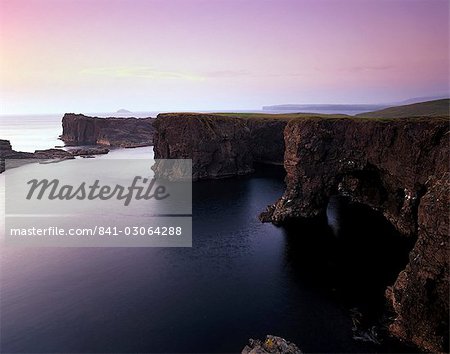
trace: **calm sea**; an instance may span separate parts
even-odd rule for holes
[[[53,148],[56,146],[62,146],[65,144],[58,138],[62,133],[62,126],[61,121],[64,114],[50,114],[46,115],[0,115],[0,139],[5,139],[10,141],[14,150],[19,151],[34,152],[35,150]],[[132,115],[136,117],[155,117],[160,112],[143,112]],[[116,113],[96,113],[92,115],[103,117],[120,117],[123,115]]]
[[[0,353],[165,353],[186,352],[193,353],[240,352],[250,338],[261,338],[268,334],[278,335],[295,342],[304,352],[389,352],[400,350],[387,342],[381,346],[353,340],[351,307],[360,306],[358,301],[342,300],[342,295],[374,282],[369,278],[376,272],[365,275],[355,274],[348,291],[341,291],[334,280],[335,262],[348,256],[331,246],[334,235],[326,224],[300,225],[287,230],[258,222],[257,215],[269,204],[276,200],[284,191],[283,172],[278,170],[266,169],[250,177],[195,183],[193,191],[193,248],[30,248],[0,248]],[[62,144],[57,138],[61,131],[60,116],[2,117],[0,138],[11,139],[14,149],[28,151]],[[152,147],[114,150],[102,158],[153,157]],[[379,224],[374,226],[369,223],[355,232],[361,234]]]

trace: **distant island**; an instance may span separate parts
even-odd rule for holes
[[[124,109],[120,109],[115,112],[117,113],[127,113],[128,114],[129,113],[133,113],[131,111]]]

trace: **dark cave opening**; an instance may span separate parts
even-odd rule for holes
[[[347,197],[335,196],[330,199],[326,214],[311,220],[292,220],[284,226],[287,239],[286,257],[292,272],[302,283],[306,282],[333,297],[349,311],[360,329],[367,330],[376,326],[378,332],[385,332],[387,309],[385,295],[386,288],[394,283],[400,271],[404,269],[408,261],[409,253],[414,244],[415,239],[403,237],[382,214],[365,205],[351,202]]]

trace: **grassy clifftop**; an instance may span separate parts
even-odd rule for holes
[[[436,100],[407,105],[399,106],[392,107],[381,110],[370,112],[363,113],[356,115],[356,117],[369,118],[395,118],[418,117],[442,117],[449,116],[450,99],[439,99],[441,100]]]
[[[268,113],[234,113],[230,112],[212,113],[190,113],[186,112],[170,113],[165,113],[159,114],[159,117],[178,117],[182,116],[186,118],[193,117],[200,117],[212,119],[215,117],[232,117],[253,120],[286,120],[311,118],[334,119],[353,119],[358,120],[362,118],[378,119],[384,121],[389,121],[390,119],[403,118],[425,119],[429,117],[444,119],[448,118],[450,114],[450,99],[441,99],[431,101],[392,107],[380,110],[358,114],[353,116],[344,114],[330,114],[308,113],[278,113],[274,114]]]
[[[179,112],[178,112],[176,113],[162,113],[157,116],[160,117],[180,117],[182,116],[186,118],[193,117],[207,119],[213,119],[219,117],[231,117],[254,120],[289,120],[297,118],[349,118],[353,117],[343,114],[326,114],[304,113],[284,113],[280,114],[260,113],[236,113],[232,112],[208,113]]]

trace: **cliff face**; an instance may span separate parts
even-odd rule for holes
[[[449,152],[448,148],[449,134],[448,118],[383,119],[300,117],[293,119],[263,119],[258,117],[193,114],[160,114],[155,123],[155,158],[160,159],[189,158],[193,160],[193,179],[216,178],[245,174],[252,171],[254,162],[280,162],[283,149],[287,188],[283,196],[261,216],[261,220],[281,224],[295,218],[309,218],[324,214],[330,197],[334,195],[345,195],[382,213],[401,234],[416,242],[410,254],[409,262],[392,286],[386,290],[386,298],[394,314],[390,329],[392,334],[427,351],[448,351],[449,271],[448,267],[449,237]],[[163,174],[164,169],[155,165],[155,173]],[[284,127],[284,144],[281,138]]]
[[[62,140],[69,145],[96,145],[94,144],[113,146],[128,147],[147,146],[153,144],[153,134],[154,130],[153,126],[154,118],[107,118],[91,117],[79,114],[66,113],[62,120],[63,132],[61,136]]]
[[[12,151],[12,147],[11,146],[10,141],[6,140],[1,140],[0,138],[0,152],[5,152]]]
[[[254,171],[254,162],[271,163],[282,163],[284,151],[283,130],[288,121],[284,120],[259,119],[208,114],[197,114],[178,113],[174,114],[159,114],[154,124],[155,130],[154,145],[155,159],[193,159],[192,171],[194,180],[213,178],[221,178],[247,174]],[[154,169],[157,174],[163,174],[163,168],[157,164]]]
[[[209,178],[216,178],[247,174],[253,172],[252,157],[249,146],[250,131],[243,121],[239,119],[208,115],[186,114],[159,114],[155,123],[156,133],[154,139],[154,145],[155,159],[192,159],[192,176],[193,180]],[[155,166],[155,173],[163,174],[163,170]]]
[[[288,218],[297,217],[311,217],[324,212],[329,198],[333,194],[349,195],[355,200],[381,211],[402,234],[411,234],[417,230],[417,210],[420,199],[426,191],[425,183],[430,176],[441,176],[447,171],[448,151],[448,124],[446,120],[397,120],[381,121],[349,119],[303,119],[290,122],[286,128],[285,135],[286,150],[284,163],[287,174],[287,188],[285,194],[276,204],[271,217],[272,221],[281,222]]]
[[[450,203],[450,175],[446,174],[440,178],[431,178],[427,183],[427,191],[420,201],[418,213],[418,239],[409,256],[409,262],[405,269],[399,275],[394,285],[386,290],[386,296],[396,316],[389,329],[393,334],[402,339],[416,344],[420,348],[433,352],[443,351],[448,353],[449,309],[449,219],[448,215]]]
[[[294,218],[308,218],[324,213],[330,196],[338,194],[349,196],[352,200],[365,204],[381,212],[404,235],[418,239],[410,255],[410,262],[386,294],[396,316],[390,328],[393,334],[426,350],[443,351],[448,343],[448,274],[449,229],[448,214],[450,203],[448,191],[449,131],[448,119],[399,119],[395,120],[321,119],[312,118],[290,121],[285,130],[286,151],[284,164],[287,174],[286,181],[287,187],[283,196],[261,216],[262,220],[282,223]]]
[[[245,121],[247,126],[250,130],[250,139],[249,144],[253,157],[254,162],[270,164],[282,165],[283,163],[285,147],[284,140],[284,130],[288,121],[285,119],[270,118],[258,119],[247,118]]]

